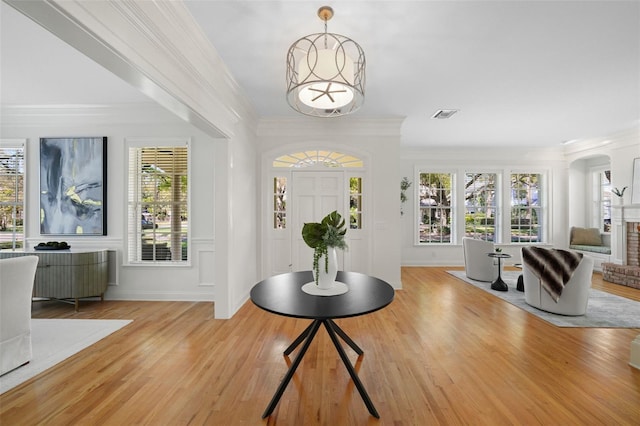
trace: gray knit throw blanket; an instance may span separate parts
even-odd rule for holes
[[[531,247],[527,246],[522,248],[523,263],[527,265],[534,275],[539,278],[543,287],[555,302],[557,303],[565,286],[582,259],[583,254],[571,251],[556,249],[547,249],[539,247]]]

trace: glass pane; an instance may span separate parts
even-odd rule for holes
[[[273,229],[286,229],[286,195],[287,177],[274,177],[273,182],[273,189],[274,193],[273,198]]]
[[[610,182],[611,174],[609,169],[607,171],[600,173],[601,180],[600,178],[601,189],[600,193],[601,201],[601,216],[602,220],[601,224],[601,228],[603,232],[611,232],[611,207],[612,195],[611,180]]]
[[[451,205],[452,195],[452,175],[444,173],[420,173],[419,204],[420,208],[419,229],[419,243],[451,243],[452,213]]]
[[[350,229],[362,229],[362,211],[363,207],[362,186],[362,177],[350,177]]]
[[[286,214],[284,213],[274,213],[274,219],[273,221],[274,225],[274,229],[285,229],[286,227]]]
[[[275,159],[272,163],[272,167],[293,167],[298,168],[318,165],[322,165],[326,167],[348,167],[352,168],[357,167],[361,168],[364,167],[363,161],[359,158],[339,152],[326,150],[308,150],[310,151],[290,153],[283,155]]]
[[[540,179],[540,175],[536,174],[511,174],[511,242],[542,242],[542,228],[540,222],[541,213],[540,202],[540,190],[539,185]]]
[[[0,249],[8,249],[23,248],[24,244],[24,213],[23,209],[24,203],[24,149],[21,147],[0,148]]]
[[[497,175],[484,173],[465,173],[465,236],[490,241],[496,241],[497,232],[496,227],[497,222],[496,217],[497,212],[496,189],[496,184]]]
[[[129,242],[129,259],[147,261],[180,261],[187,260],[188,246],[188,154],[187,147],[152,147],[130,149],[129,206],[130,217],[129,232],[133,232],[138,236]]]

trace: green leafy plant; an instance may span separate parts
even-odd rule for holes
[[[323,255],[325,258],[325,272],[328,272],[328,248],[333,247],[346,250],[348,247],[344,238],[347,230],[345,221],[337,211],[333,211],[322,219],[321,223],[313,222],[304,224],[302,230],[302,235],[303,239],[308,246],[314,250],[313,263],[313,269],[315,273],[315,279],[316,285],[318,284],[319,270],[319,262]]]
[[[405,191],[409,189],[412,183],[409,181],[407,177],[403,177],[403,178],[400,185],[401,189],[400,200],[401,198],[401,203],[403,203],[407,201],[407,197],[405,193]],[[404,212],[401,207],[401,216],[402,214],[403,216]]]
[[[623,197],[624,193],[627,188],[627,186],[626,186],[622,188],[622,190],[617,189],[619,188],[614,188],[612,191],[615,195],[619,197]]]

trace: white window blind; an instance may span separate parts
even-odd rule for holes
[[[188,261],[189,245],[188,239],[189,223],[189,147],[187,143],[182,143],[177,146],[140,146],[130,143],[129,154],[128,207],[128,263],[141,263],[156,262],[167,263]]]
[[[25,170],[25,141],[13,141],[1,140],[0,145],[0,249],[14,249],[24,247],[24,214]]]

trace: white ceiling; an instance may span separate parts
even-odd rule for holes
[[[328,30],[354,39],[364,48],[367,64],[366,103],[353,117],[406,117],[402,129],[402,146],[558,146],[562,141],[603,136],[638,125],[640,116],[640,1],[604,1],[346,1],[323,3],[305,1],[185,0],[187,6],[262,117],[296,116],[285,101],[285,56],[290,45],[301,36],[323,31],[323,24],[315,12],[324,3],[334,7],[335,16],[328,24]],[[13,104],[101,104],[149,101],[146,97],[3,3],[1,11],[1,102]],[[460,109],[459,113],[447,120],[430,119],[437,109]]]

